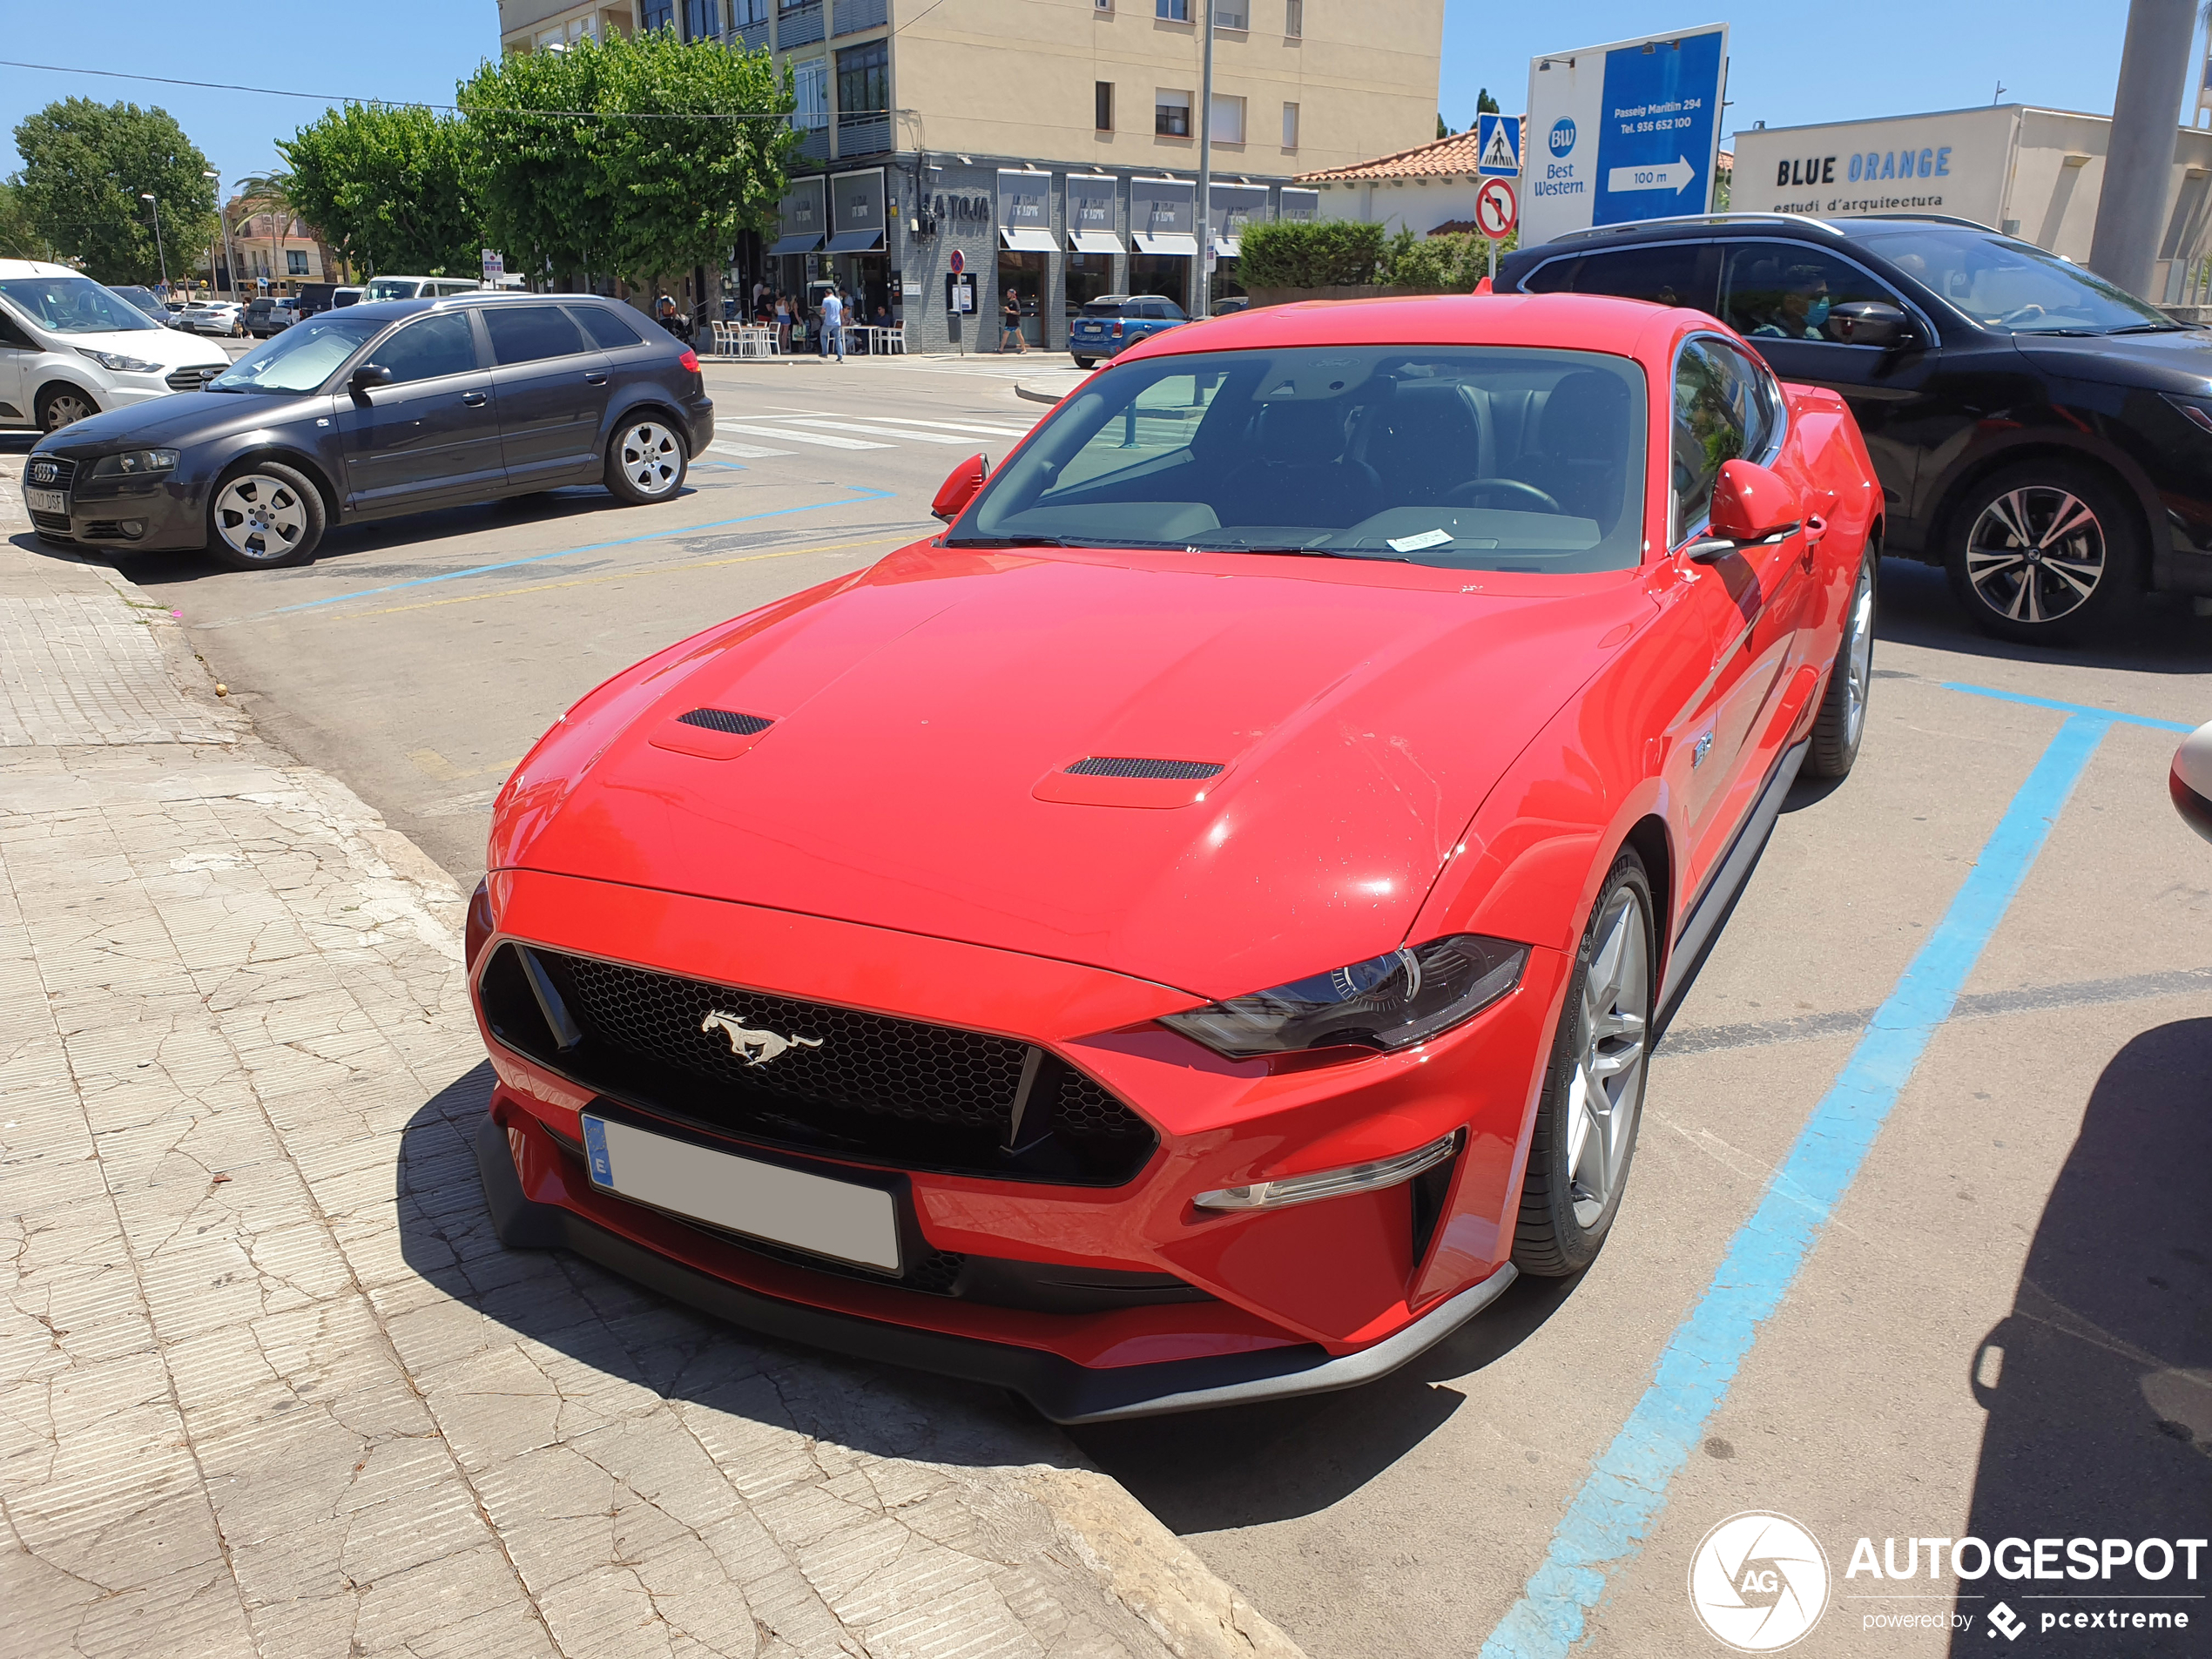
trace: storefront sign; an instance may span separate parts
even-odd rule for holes
[[[1280,191],[1278,213],[1283,220],[1293,222],[1312,222],[1318,218],[1319,195],[1318,191],[1285,187]]]
[[[1239,239],[1247,224],[1265,220],[1268,192],[1265,186],[1215,184],[1210,189],[1209,227],[1218,257],[1233,259],[1240,256]]]
[[[1050,173],[1040,172],[1001,169],[997,175],[1000,237],[1004,248],[1022,252],[1053,252],[1055,245],[1050,228]]]
[[[884,169],[878,168],[834,176],[830,181],[830,197],[834,216],[831,225],[828,252],[847,253],[880,251],[883,247],[886,219]]]
[[[2013,166],[2016,111],[2003,105],[1984,109],[1795,129],[1760,129],[1740,133],[1731,205],[1740,211],[1797,212],[1819,216],[1853,216],[1887,212],[1933,212],[1997,225],[2004,210],[2005,187]]]
[[[1196,191],[1195,184],[1171,179],[1137,179],[1130,180],[1130,219],[1132,233],[1138,253],[1195,257],[1197,252],[1194,226]]]
[[[1068,230],[1070,251],[1079,253],[1118,254],[1125,251],[1116,230],[1116,199],[1119,182],[1112,176],[1069,174],[1066,180]]]
[[[793,182],[779,206],[780,238],[768,251],[771,255],[785,255],[811,253],[820,246],[826,233],[826,221],[824,179],[818,178]]]

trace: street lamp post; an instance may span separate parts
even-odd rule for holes
[[[157,237],[157,251],[160,264],[162,285],[165,290],[170,285],[165,262],[165,253],[163,249],[158,215],[158,205],[157,197],[152,192],[140,192],[141,198],[152,205],[152,217]]]
[[[1192,315],[1201,320],[1210,316],[1212,246],[1210,209],[1211,174],[1211,136],[1215,30],[1214,0],[1198,0],[1204,10],[1201,103],[1199,126],[1199,165],[1196,212],[1197,288]]]

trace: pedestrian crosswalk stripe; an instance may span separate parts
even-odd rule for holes
[[[859,434],[872,437],[913,440],[921,442],[973,446],[974,437],[926,430],[899,428],[864,424],[846,418],[811,417],[777,417],[788,425],[812,428],[819,426],[833,427],[840,432]],[[791,433],[791,436],[803,438],[804,433]]]
[[[759,459],[790,455],[793,451],[718,442],[711,442],[708,447],[711,453],[742,459]]]
[[[787,441],[827,448],[851,450],[867,450],[887,448],[894,446],[833,435],[824,433],[717,421],[717,430],[735,432],[752,436]]]
[[[1014,437],[1026,436],[1031,427],[992,424],[969,420],[944,420],[921,421],[912,418],[870,414],[864,418],[873,422],[898,426],[927,426],[948,431],[986,434]]]

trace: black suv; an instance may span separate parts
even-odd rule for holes
[[[2012,640],[2040,643],[2074,637],[2121,610],[2145,587],[2212,596],[2212,333],[2185,326],[2060,257],[1969,221],[1912,214],[1827,221],[1787,214],[1724,215],[1620,225],[1580,233],[1507,255],[1494,285],[1496,292],[1585,292],[1696,307],[1722,319],[1748,340],[1783,380],[1832,388],[1848,401],[1863,430],[1887,502],[1885,551],[1946,566],[1957,596],[1985,631]]]
[[[388,300],[320,314],[287,327],[197,390],[157,398],[77,421],[39,441],[23,475],[34,531],[44,540],[136,551],[205,550],[241,570],[296,564],[310,557],[326,527],[570,485],[600,483],[631,504],[666,502],[682,489],[689,458],[711,440],[714,414],[694,352],[628,307],[590,296],[470,293],[429,300]]]

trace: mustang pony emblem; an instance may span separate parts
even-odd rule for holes
[[[729,1041],[732,1053],[753,1067],[775,1060],[794,1046],[818,1049],[822,1046],[822,1039],[796,1036],[787,1038],[773,1032],[747,1028],[738,1016],[717,1010],[708,1012],[699,1028],[703,1033],[720,1029]]]

